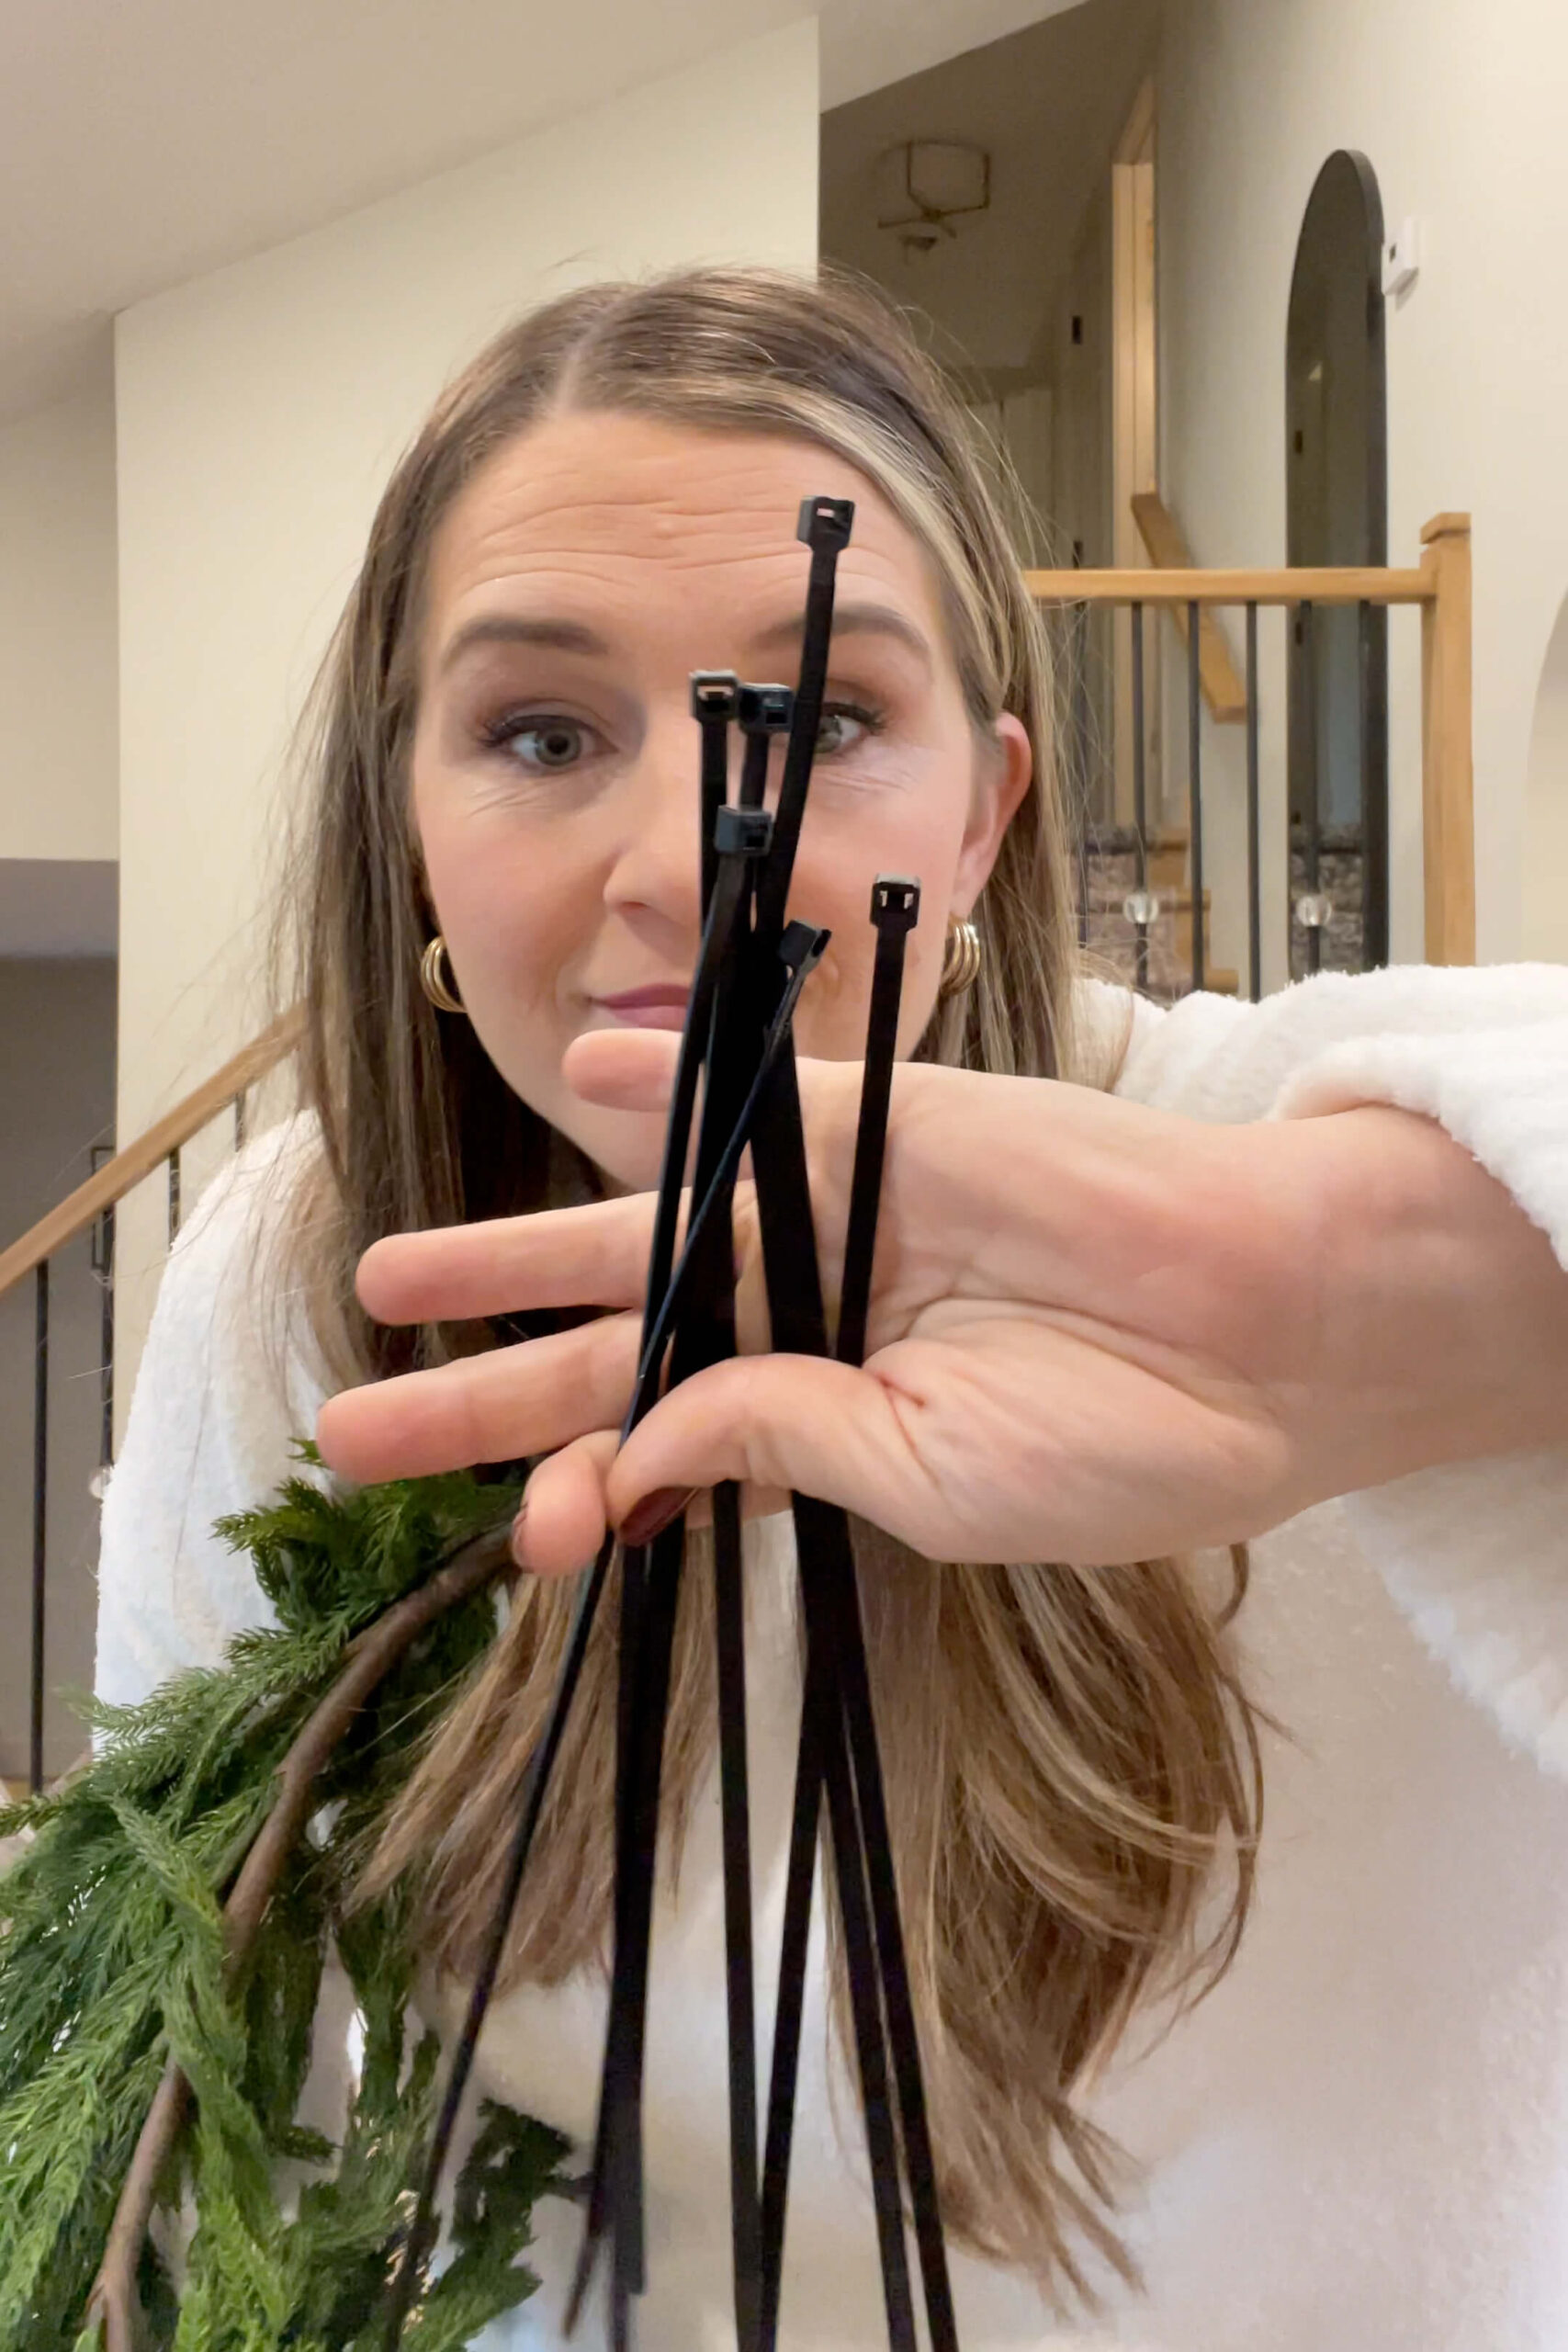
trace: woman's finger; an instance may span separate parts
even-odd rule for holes
[[[568,1086],[583,1100],[604,1107],[641,1112],[657,1112],[669,1108],[682,1042],[679,1035],[669,1031],[621,1029],[585,1032],[570,1044],[562,1057],[561,1073]]]
[[[573,1041],[562,1057],[562,1077],[576,1094],[597,1106],[637,1113],[657,1113],[669,1109],[681,1041],[671,1032],[626,1030],[589,1031]],[[795,1066],[809,1149],[819,1162],[813,1174],[830,1182],[848,1175],[835,1143],[853,1144],[863,1073],[859,1064],[800,1058]],[[897,1092],[907,1092],[907,1079],[898,1073]]]
[[[898,1534],[920,1519],[920,1498],[931,1486],[899,1417],[900,1409],[920,1409],[914,1399],[896,1403],[887,1387],[872,1374],[827,1360],[780,1354],[735,1359],[702,1371],[667,1395],[633,1432],[609,1469],[604,1494],[611,1520],[630,1541],[645,1541],[661,1518],[672,1516],[689,1491],[735,1480],[779,1497],[794,1490],[841,1505]]]
[[[571,1330],[344,1392],[321,1407],[316,1440],[330,1468],[359,1484],[413,1476],[552,1452],[587,1432],[619,1425],[631,1397],[638,1352],[640,1318],[626,1313],[603,1318]]]
[[[539,1464],[530,1478],[513,1532],[513,1551],[521,1566],[542,1575],[570,1573],[587,1565],[595,1555],[608,1525],[607,1484],[620,1444],[618,1431],[606,1430],[581,1438]],[[683,1509],[688,1528],[706,1528],[713,1521],[711,1491],[705,1487],[659,1494],[649,1517],[667,1521]],[[788,1509],[789,1494],[775,1488],[748,1485],[742,1490],[742,1516],[750,1521]]]
[[[519,1565],[534,1573],[548,1576],[574,1572],[594,1558],[606,1529],[605,1482],[618,1445],[618,1431],[609,1428],[581,1437],[538,1464],[529,1479],[511,1544]]]
[[[636,1195],[605,1203],[389,1237],[372,1245],[360,1261],[355,1286],[367,1313],[387,1325],[454,1320],[529,1309],[584,1306],[629,1308],[642,1304],[655,1211],[653,1195]]]

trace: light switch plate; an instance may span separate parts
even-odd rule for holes
[[[1420,267],[1420,232],[1418,221],[1413,216],[1400,223],[1395,235],[1383,245],[1382,274],[1382,291],[1385,297],[1403,295],[1414,284]]]

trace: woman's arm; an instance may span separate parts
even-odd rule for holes
[[[1461,1459],[1561,1445],[1568,1420],[1568,975],[1535,986],[1515,976],[1416,974],[1399,978],[1437,982],[1428,1035],[1389,1028],[1378,982],[1320,985],[1331,1017],[1314,1026],[1306,988],[1262,1008],[1190,1004],[1133,1037],[1124,1082],[1183,1092],[1199,1114],[1066,1087],[907,1067],[895,1088],[869,1356],[864,1372],[761,1354],[715,1368],[667,1397],[616,1459],[613,1432],[629,1388],[651,1210],[640,1201],[381,1244],[364,1263],[361,1295],[389,1319],[577,1303],[624,1310],[588,1329],[335,1400],[320,1423],[327,1458],[356,1477],[565,1448],[535,1475],[520,1545],[530,1566],[566,1568],[591,1553],[605,1515],[641,1532],[650,1500],[736,1476],[768,1493],[795,1487],[842,1503],[937,1557],[1122,1559],[1246,1537],[1317,1500]],[[819,1229],[829,1246],[841,1229],[859,1080],[853,1068],[818,1065],[804,1074]],[[668,1084],[669,1043],[645,1035],[581,1040],[571,1081],[599,1101],[651,1106]],[[1451,1077],[1462,1047],[1485,1102],[1462,1142]],[[1492,1085],[1504,1000],[1514,1058]],[[1166,1069],[1189,1062],[1179,1090],[1155,1081],[1162,1044]],[[1368,1016],[1358,1042],[1347,1010],[1359,989]],[[756,1291],[755,1243],[743,1219],[742,1246]],[[1483,1165],[1491,1136],[1506,1165]]]

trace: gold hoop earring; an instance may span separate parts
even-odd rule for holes
[[[462,1015],[467,1010],[448,978],[449,967],[445,939],[437,933],[427,944],[421,959],[420,974],[423,989],[431,1003],[443,1012]]]
[[[982,963],[982,947],[977,926],[971,921],[949,918],[940,993],[942,1001],[965,993],[978,978]]]

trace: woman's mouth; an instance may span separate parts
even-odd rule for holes
[[[686,987],[666,984],[645,987],[592,999],[594,1010],[620,1025],[680,1031],[684,1025],[690,992]]]

